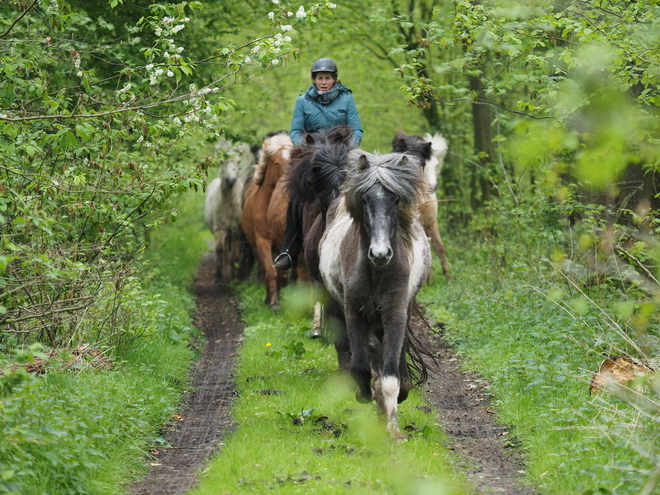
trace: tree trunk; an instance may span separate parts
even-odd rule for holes
[[[478,102],[485,99],[483,82],[479,77],[471,76],[469,79],[471,90],[476,97],[472,105],[472,113],[474,137],[474,150],[477,155],[480,168],[475,171],[474,177],[472,182],[474,187],[473,189],[476,206],[480,206],[491,198],[493,193],[491,178],[493,174],[493,165],[495,162],[495,151],[492,139],[492,120],[491,108],[486,104]]]

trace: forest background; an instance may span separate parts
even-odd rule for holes
[[[387,152],[396,129],[409,133],[440,132],[449,140],[449,151],[440,181],[441,223],[446,237],[470,250],[494,283],[544,276],[532,285],[562,310],[579,315],[595,308],[619,332],[618,344],[595,338],[593,352],[602,357],[622,353],[652,365],[657,355],[657,191],[660,54],[659,10],[656,2],[441,1],[289,4],[283,1],[212,1],[171,3],[107,1],[9,0],[0,3],[0,233],[0,343],[4,372],[0,377],[4,436],[0,441],[0,484],[6,492],[21,492],[24,479],[69,486],[72,493],[87,484],[109,453],[100,450],[105,441],[62,440],[81,420],[70,415],[79,408],[69,391],[83,388],[80,379],[63,374],[42,382],[28,365],[64,367],[77,356],[102,366],[97,351],[130,374],[151,370],[155,381],[128,398],[125,385],[107,382],[107,423],[90,414],[86,421],[99,427],[89,438],[130,438],[145,425],[122,417],[112,404],[137,403],[166,381],[169,396],[158,396],[159,407],[135,405],[146,425],[159,422],[175,402],[191,356],[185,345],[195,332],[188,324],[185,296],[178,307],[163,293],[176,294],[185,284],[167,264],[144,255],[162,224],[177,221],[177,198],[191,190],[203,190],[208,173],[222,158],[213,146],[222,137],[259,144],[267,132],[288,128],[294,100],[309,84],[309,67],[314,59],[328,55],[338,63],[341,81],[354,92],[365,132],[362,148]],[[625,399],[644,417],[657,418],[657,386],[650,381]],[[163,345],[162,353],[176,352],[179,372],[158,375],[154,339]],[[639,449],[648,463],[644,478],[652,488],[660,477],[658,452]],[[53,446],[45,454],[37,445]]]

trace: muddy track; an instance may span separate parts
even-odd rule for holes
[[[210,251],[203,260],[193,285],[193,291],[197,305],[195,323],[203,332],[207,342],[198,364],[193,371],[192,385],[178,418],[163,434],[171,447],[154,453],[150,470],[144,480],[132,486],[133,495],[183,495],[194,485],[198,471],[203,468],[206,460],[221,447],[223,438],[233,429],[230,410],[235,393],[234,380],[234,357],[242,337],[243,327],[235,298],[225,286],[217,282],[214,276],[214,255]],[[485,383],[460,370],[457,358],[440,337],[431,337],[427,329],[417,317],[414,322],[417,335],[422,336],[427,347],[438,358],[438,369],[423,387],[428,404],[437,412],[438,422],[451,438],[449,448],[458,453],[457,469],[465,472],[476,493],[503,493],[517,495],[533,494],[533,489],[520,485],[524,470],[521,453],[517,447],[514,433],[504,426],[495,424],[485,388]]]

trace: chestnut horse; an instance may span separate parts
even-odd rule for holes
[[[392,142],[393,152],[408,153],[420,159],[427,185],[426,198],[420,208],[420,212],[422,224],[431,244],[439,257],[444,275],[448,280],[452,278],[446,258],[445,247],[438,229],[438,200],[436,192],[438,181],[438,175],[442,168],[447,150],[447,144],[444,138],[439,134],[431,135],[427,133],[424,137],[417,135],[408,135],[398,130]],[[432,282],[432,271],[430,271],[428,281]]]
[[[419,205],[425,198],[425,184],[419,162],[413,155],[395,153],[379,156],[356,149],[349,153],[346,177],[340,195],[328,211],[328,223],[320,244],[320,271],[325,285],[339,310],[337,317],[345,322],[345,333],[334,336],[340,369],[349,370],[358,387],[356,397],[359,402],[367,403],[375,398],[378,410],[386,419],[388,432],[394,441],[405,440],[397,424],[397,403],[405,400],[413,384],[413,373],[417,371],[416,384],[424,383],[427,370],[408,326],[415,297],[427,277],[431,261],[430,246],[419,219]],[[413,362],[407,363],[406,354],[411,356]]]
[[[264,141],[260,158],[254,173],[253,180],[247,192],[243,210],[241,225],[249,243],[255,248],[262,265],[266,288],[266,297],[265,302],[272,310],[276,311],[280,310],[279,299],[279,291],[284,281],[284,276],[273,267],[273,257],[279,250],[281,246],[281,234],[277,243],[275,230],[268,220],[269,211],[273,198],[273,193],[278,183],[289,167],[293,146],[287,132],[283,131],[269,137]],[[284,211],[286,211],[286,204],[283,205]],[[282,224],[281,232],[285,229]]]

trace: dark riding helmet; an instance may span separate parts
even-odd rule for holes
[[[319,72],[324,72],[331,73],[336,79],[338,72],[337,66],[334,61],[328,58],[321,58],[313,62],[311,72],[311,77],[314,78],[315,74]]]

